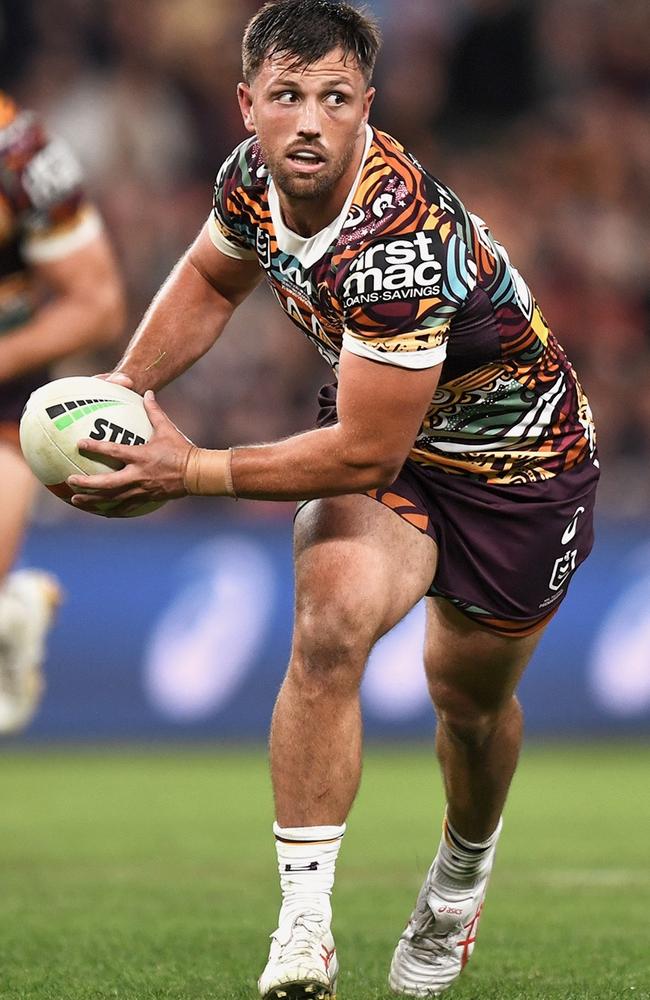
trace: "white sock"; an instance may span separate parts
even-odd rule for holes
[[[0,585],[0,656],[7,656],[7,650],[11,651],[11,655],[15,658],[15,650],[23,644],[25,635],[29,626],[30,614],[30,609],[15,586],[14,574],[9,574]]]
[[[7,577],[0,585],[0,631],[4,634],[9,635],[18,627],[22,625],[26,612],[22,604],[12,590],[10,577]]]
[[[443,831],[438,851],[435,874],[436,882],[446,887],[457,889],[472,887],[486,875],[489,868],[493,848],[497,841],[502,828],[502,819],[500,819],[496,829],[487,840],[477,843],[466,840],[454,830],[445,814],[443,825]]]
[[[334,881],[336,861],[346,825],[334,826],[283,828],[275,822],[273,828],[275,836],[282,895],[282,904],[279,923],[290,922],[298,915],[307,911],[320,913],[328,925],[331,921],[331,895]]]

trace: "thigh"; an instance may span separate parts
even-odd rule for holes
[[[0,434],[0,537],[2,541],[0,548],[0,581],[4,578],[11,568],[21,544],[28,517],[35,488],[35,480],[17,448],[10,444]]]
[[[371,647],[377,639],[395,625],[426,594],[435,573],[437,550],[433,540],[369,497],[359,494],[311,501],[301,508],[296,517],[294,535],[296,586],[296,630],[312,631],[312,626],[322,635],[338,636],[340,641],[351,640]]]
[[[427,679],[432,698],[438,708],[456,706],[462,703],[470,703],[473,708],[489,713],[497,711],[510,700],[523,673],[543,633],[543,628],[530,635],[519,637],[504,636],[482,627],[455,608],[448,600],[428,597],[427,602],[427,617],[424,660]]]

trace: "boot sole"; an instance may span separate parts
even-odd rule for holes
[[[336,994],[328,987],[320,983],[313,981],[302,981],[285,983],[274,987],[264,995],[263,1000],[336,1000]]]

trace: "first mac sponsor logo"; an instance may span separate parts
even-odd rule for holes
[[[421,231],[410,237],[390,240],[379,240],[371,245],[353,260],[343,283],[343,303],[346,308],[362,305],[432,297],[441,294],[442,264],[438,258],[442,249],[438,234]]]

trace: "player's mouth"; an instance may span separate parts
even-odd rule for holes
[[[322,168],[326,161],[324,156],[319,152],[311,148],[300,148],[292,150],[287,157],[292,166],[298,173],[305,174],[312,174],[317,172]]]

